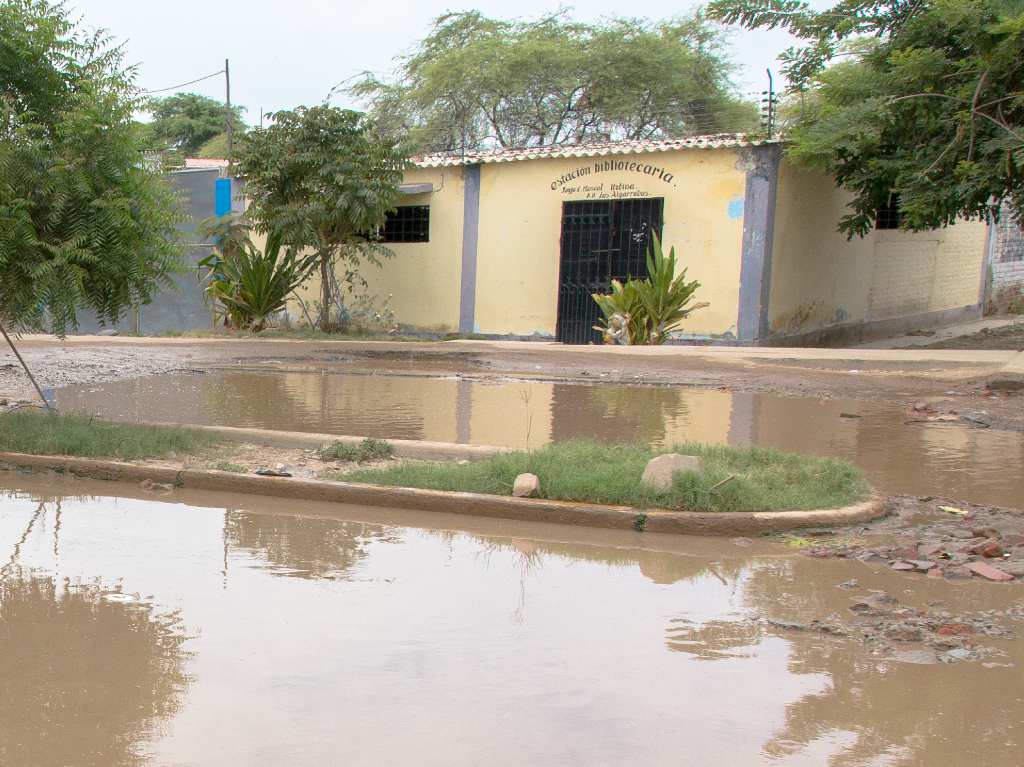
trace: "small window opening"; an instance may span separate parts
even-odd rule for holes
[[[388,214],[381,232],[383,242],[392,243],[429,242],[429,206],[400,206]]]
[[[899,229],[901,224],[902,216],[900,205],[900,199],[898,194],[891,193],[886,203],[879,207],[876,216],[876,224],[875,228],[879,230],[892,230]]]

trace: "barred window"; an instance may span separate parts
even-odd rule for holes
[[[400,206],[395,210],[388,213],[382,232],[382,238],[385,243],[396,243],[429,242],[429,206]]]
[[[876,216],[876,224],[875,228],[879,230],[890,230],[899,229],[902,217],[900,207],[900,200],[899,195],[894,193],[890,195],[888,201],[878,208]]]

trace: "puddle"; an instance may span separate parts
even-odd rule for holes
[[[1017,766],[1024,739],[1020,679],[1023,643],[1008,643],[1001,669],[976,663],[925,665],[874,658],[855,641],[775,628],[763,616],[785,621],[844,610],[852,595],[835,585],[856,575],[866,587],[888,589],[910,604],[941,600],[1000,610],[1022,595],[1019,588],[913,581],[851,562],[810,560],[761,542],[742,548],[720,540],[680,538],[302,503],[306,517],[286,516],[293,502],[181,491],[178,504],[141,497],[103,497],[113,490],[143,496],[138,488],[70,479],[4,476],[0,511],[0,763],[33,765],[222,764],[470,765],[689,764],[758,765],[920,765],[969,763],[982,753],[987,767]]]
[[[829,400],[670,387],[568,384],[530,381],[482,382],[456,378],[292,372],[229,372],[206,375],[172,375],[58,389],[57,406],[125,420],[176,422],[524,447],[575,438],[645,442],[662,445],[689,440],[717,443],[766,445],[792,451],[845,458],[862,467],[876,487],[887,492],[945,496],[1018,508],[1024,498],[1024,474],[1009,468],[1024,463],[1024,434],[945,423],[911,424],[899,405],[843,399]]]

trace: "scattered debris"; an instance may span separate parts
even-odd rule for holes
[[[992,582],[1011,582],[1024,580],[1024,516],[1012,510],[972,504],[952,505],[937,499],[924,500],[915,497],[897,496],[889,500],[894,514],[859,528],[828,531],[828,535],[812,541],[810,532],[802,530],[800,536],[783,536],[784,542],[810,557],[855,559],[870,565],[883,565],[894,571],[910,574],[925,574],[931,579],[963,580],[972,578]]]
[[[283,464],[279,464],[274,468],[263,468],[257,469],[254,473],[261,476],[274,477],[292,477],[293,475]]]
[[[784,631],[814,632],[831,637],[845,637],[866,646],[872,654],[888,659],[911,663],[927,663],[987,660],[1006,655],[1000,647],[988,644],[987,640],[1015,639],[1015,634],[1005,621],[1024,621],[1024,601],[1003,611],[989,610],[972,613],[954,614],[944,609],[941,602],[932,602],[925,610],[907,606],[885,591],[871,590],[866,595],[853,598],[845,616],[835,613],[808,622],[763,618],[764,625]]]
[[[732,474],[727,477],[713,485],[708,492],[713,492],[730,482],[736,479],[736,475]]]
[[[993,581],[1013,581],[1015,577],[1011,574],[981,561],[975,561],[964,565],[967,569],[980,576]]]
[[[140,487],[145,490],[152,492],[162,493],[166,494],[174,491],[174,485],[167,483],[160,483],[154,482],[148,479],[145,479],[140,482]]]
[[[991,425],[991,421],[981,417],[965,414],[960,415],[960,417],[963,421],[967,422],[974,426],[981,428],[989,428]]]

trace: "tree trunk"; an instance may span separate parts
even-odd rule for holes
[[[321,254],[320,261],[321,295],[321,303],[318,324],[321,331],[326,332],[330,330],[330,277],[330,259],[325,254]]]

